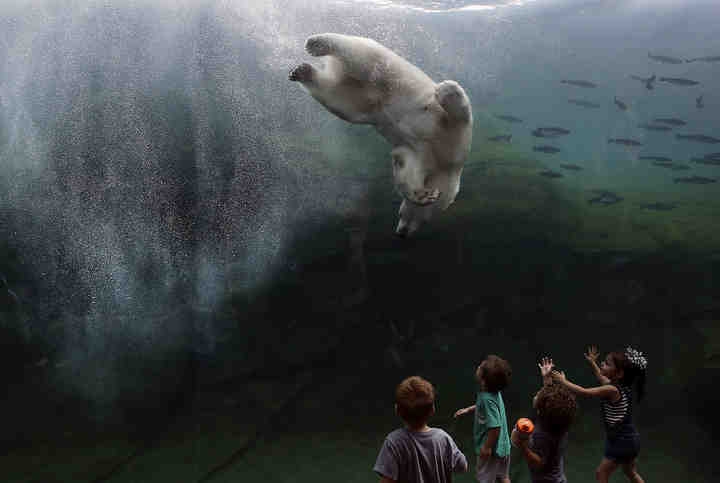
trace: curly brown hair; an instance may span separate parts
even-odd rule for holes
[[[411,426],[418,426],[426,423],[433,411],[435,396],[435,391],[433,385],[428,381],[419,376],[413,376],[405,379],[396,387],[396,402],[398,410],[398,415]]]
[[[538,412],[538,419],[542,422],[542,427],[555,434],[561,434],[567,432],[575,418],[578,407],[575,395],[568,389],[562,385],[558,384],[545,385],[537,394],[536,399],[535,406]]]
[[[492,354],[486,358],[478,369],[476,376],[480,377],[484,380],[485,386],[485,390],[489,392],[499,392],[508,386],[510,382],[512,374],[512,370],[510,364],[505,360],[496,355]]]

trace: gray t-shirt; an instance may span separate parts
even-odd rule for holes
[[[545,430],[538,424],[530,437],[529,448],[543,458],[544,464],[542,468],[536,469],[530,467],[531,479],[533,483],[567,483],[564,472],[564,454],[567,448],[568,440],[568,432],[561,435],[555,435]]]
[[[424,432],[412,432],[403,427],[388,434],[379,453],[373,470],[381,476],[387,477],[401,483],[451,483],[453,472],[464,472],[467,468],[467,462],[466,458],[456,445],[451,436],[441,429],[433,428]]]

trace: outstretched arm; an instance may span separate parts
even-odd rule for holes
[[[596,377],[601,384],[606,385],[610,383],[610,379],[602,375],[599,366],[597,365],[598,351],[597,346],[592,345],[594,346],[590,346],[584,356],[591,366],[591,368]]]
[[[589,388],[585,388],[573,383],[566,378],[564,372],[553,371],[552,374],[554,380],[562,384],[573,392],[580,395],[592,397],[607,398],[615,402],[620,396],[618,389],[612,385],[606,385]]]
[[[469,412],[475,411],[476,407],[476,405],[472,405],[465,408],[462,408],[458,410],[454,413],[454,417],[456,418]]]

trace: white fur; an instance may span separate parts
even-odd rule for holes
[[[445,210],[454,200],[459,190],[463,165],[471,146],[473,117],[469,99],[460,85],[454,81],[444,81],[437,84],[421,70],[393,52],[371,39],[328,33],[310,36],[306,42],[306,50],[324,61],[323,68],[304,66],[312,72],[309,78],[298,79],[311,95],[333,113],[351,123],[372,124],[394,146],[391,152],[395,188],[403,198],[396,233],[403,236],[411,234],[438,209]]]

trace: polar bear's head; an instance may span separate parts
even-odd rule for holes
[[[397,236],[404,238],[412,235],[422,224],[430,219],[435,208],[434,205],[429,205],[421,206],[408,201],[404,198],[398,211],[399,219],[395,232]]]
[[[403,198],[407,199],[411,198],[410,194],[413,188],[424,186],[426,180],[424,179],[425,175],[424,165],[418,153],[406,146],[398,146],[391,150],[393,175],[393,182],[396,190]]]

